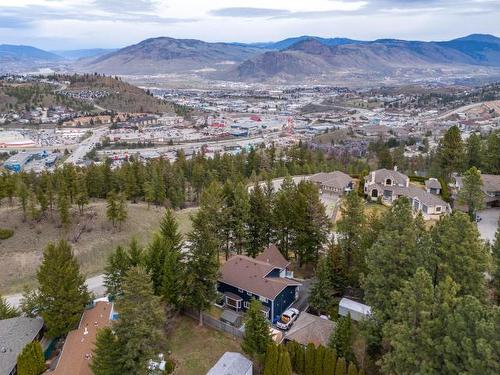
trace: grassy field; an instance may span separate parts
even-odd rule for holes
[[[218,360],[226,351],[241,352],[240,342],[237,339],[212,329],[198,326],[197,321],[185,316],[180,316],[174,325],[175,327],[173,332],[168,339],[171,352],[176,365],[175,375],[194,375],[205,374]]]
[[[80,216],[75,208],[72,212],[72,225],[66,230],[61,228],[55,212],[52,217],[48,216],[39,222],[23,221],[23,215],[21,209],[17,207],[10,207],[5,203],[0,208],[0,228],[6,228],[15,230],[13,237],[0,241],[0,293],[6,294],[20,291],[23,284],[33,284],[36,270],[42,258],[43,250],[47,244],[63,238],[69,241],[80,263],[82,272],[88,276],[98,274],[102,271],[109,254],[117,245],[127,245],[132,237],[136,237],[141,244],[147,243],[158,226],[164,211],[163,208],[150,207],[149,211],[146,204],[128,204],[128,219],[121,230],[113,228],[106,218],[106,205],[104,201],[97,201],[91,203],[86,209],[86,214]],[[193,209],[187,209],[176,212],[181,231],[186,234],[190,229],[191,225],[189,216]],[[86,228],[75,243],[75,235],[85,223]],[[89,213],[95,213],[95,218],[89,221]]]

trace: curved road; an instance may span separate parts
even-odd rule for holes
[[[104,275],[101,274],[87,279],[86,282],[89,292],[93,292],[96,298],[101,297],[105,295],[105,288],[103,284],[104,280]],[[5,298],[10,305],[14,307],[18,308],[22,299],[22,294],[20,293],[5,296]]]

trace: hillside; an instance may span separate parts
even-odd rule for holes
[[[500,39],[493,36],[477,36],[477,35],[445,42],[424,42],[387,39],[377,40],[370,42],[360,42],[332,45],[325,43],[319,38],[310,38],[300,39],[295,43],[280,51],[266,52],[242,63],[236,69],[238,78],[242,80],[255,80],[289,76],[302,77],[307,75],[336,73],[340,70],[354,72],[387,74],[399,69],[404,69],[408,70],[447,67],[481,66],[500,68]]]
[[[258,48],[220,43],[209,43],[197,40],[160,37],[145,40],[137,44],[129,46],[89,61],[87,60],[78,65],[78,68],[86,71],[110,74],[152,74],[182,72],[204,69],[218,70],[245,60],[254,56],[260,52]]]
[[[151,113],[174,112],[174,108],[171,104],[153,97],[143,90],[137,87],[116,78],[97,75],[58,75],[51,77],[52,81],[48,82],[33,81],[22,83],[15,83],[0,81],[0,112],[11,110],[20,110],[41,107],[47,107],[61,105],[71,108],[76,111],[109,110],[120,112],[147,112]]]

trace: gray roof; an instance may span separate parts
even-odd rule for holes
[[[27,344],[33,341],[43,327],[43,320],[39,318],[16,317],[10,319],[0,320],[0,374],[9,374],[16,365],[18,355]]]
[[[252,367],[252,362],[240,353],[232,352],[226,352],[212,368],[208,371],[207,375],[239,375],[246,374]]]
[[[434,194],[429,193],[422,189],[412,185],[407,186],[409,187],[390,186],[386,186],[375,184],[369,186],[369,191],[370,191],[376,188],[381,194],[384,191],[391,191],[397,196],[404,196],[410,199],[417,198],[420,202],[428,207],[433,206],[437,206],[448,207],[448,203],[447,203],[438,196]]]
[[[438,179],[434,178],[429,178],[429,179],[425,181],[425,184],[426,188],[431,189],[441,189],[441,185]]]
[[[481,177],[483,184],[483,190],[486,192],[496,192],[500,191],[500,175],[484,174],[482,174]]]
[[[385,184],[385,181],[390,178],[392,180],[396,182],[396,184],[404,184],[408,181],[408,177],[402,173],[395,170],[383,169],[379,169],[372,172],[375,176],[375,183],[381,184]]]
[[[312,343],[316,345],[320,345],[327,346],[331,335],[335,327],[335,322],[304,312],[302,312],[297,319],[289,331],[285,334],[285,339],[294,341],[300,344],[305,345]]]
[[[330,186],[335,188],[342,189],[346,188],[353,180],[349,175],[340,171],[335,171],[328,173],[318,173],[310,177],[310,181],[316,182],[326,186]]]

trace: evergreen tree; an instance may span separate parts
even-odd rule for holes
[[[61,240],[58,244],[49,243],[45,249],[43,255],[43,259],[37,274],[37,278],[39,285],[39,296],[41,315],[47,328],[47,335],[50,337],[58,337],[68,332],[74,328],[80,320],[84,307],[89,300],[89,294],[86,287],[84,277],[80,274],[78,263],[69,244],[65,241]]]
[[[164,343],[163,328],[165,321],[165,314],[159,298],[153,294],[152,284],[146,271],[140,267],[133,267],[127,271],[123,284],[123,295],[116,300],[117,309],[120,313],[120,319],[114,324],[113,329],[116,333],[120,356],[120,373],[141,374],[147,374],[147,361],[155,357],[162,348]]]
[[[266,198],[262,189],[259,183],[255,183],[249,197],[249,205],[250,209],[248,221],[248,235],[247,256],[256,257],[264,248],[267,244],[266,242],[268,222],[271,218],[270,206],[269,208]]]
[[[332,349],[328,347],[326,348],[325,349],[325,353],[323,361],[323,375],[333,375],[335,372],[336,363],[337,359],[336,352]]]
[[[346,375],[346,362],[344,358],[339,358],[336,364],[335,375]]]
[[[482,157],[483,157],[481,137],[477,133],[472,133],[467,140],[466,145],[466,159],[468,168],[475,167],[479,169],[482,167]]]
[[[0,320],[16,317],[19,315],[19,312],[13,307],[9,305],[5,298],[0,295]]]
[[[119,226],[119,228],[121,231],[122,223],[126,221],[128,216],[127,207],[127,202],[124,194],[122,193],[121,193],[117,195],[116,206],[116,221]]]
[[[120,366],[121,366],[120,359],[121,354],[117,339],[111,328],[106,327],[98,330],[96,340],[95,347],[93,351],[93,357],[90,366],[94,375],[117,375],[121,373]]]
[[[274,230],[274,235],[279,249],[286,259],[289,259],[290,245],[293,228],[293,197],[296,192],[296,188],[290,176],[286,176],[283,181],[280,189],[275,195],[272,213],[272,222]]]
[[[250,306],[247,312],[247,321],[245,327],[245,335],[241,346],[246,353],[257,359],[261,359],[266,350],[267,346],[272,342],[272,340],[268,323],[261,310],[263,305],[258,300],[252,299]]]
[[[26,285],[23,288],[22,298],[20,305],[20,309],[24,315],[31,318],[35,318],[40,308],[39,294],[37,290],[31,289]]]
[[[432,232],[433,246],[434,253],[432,259],[436,260],[431,267],[434,287],[448,276],[460,283],[461,288],[460,295],[470,294],[482,300],[485,295],[485,280],[484,275],[488,268],[490,261],[488,250],[480,238],[476,225],[469,220],[466,214],[459,212],[455,212],[445,217],[437,223]]]
[[[109,256],[107,264],[105,268],[104,277],[104,286],[106,287],[107,293],[114,297],[123,294],[122,283],[126,273],[131,267],[139,265],[137,263],[133,262],[130,255],[122,246],[118,246],[113,253]],[[137,243],[133,239],[130,246],[135,248]]]
[[[472,167],[466,171],[462,179],[463,185],[459,192],[458,197],[458,203],[462,204],[467,205],[468,209],[468,213],[471,220],[475,221],[477,211],[485,207],[485,194],[482,190],[482,184],[481,173],[476,167]]]
[[[352,362],[350,363],[349,363],[347,375],[358,375],[358,371],[356,365]]]
[[[66,188],[65,185],[62,185],[58,193],[57,206],[60,218],[61,224],[66,228],[68,227],[71,221],[70,216],[70,204],[68,196],[68,193]]]
[[[76,203],[79,209],[81,215],[82,214],[86,205],[88,205],[89,201],[88,193],[84,175],[80,173],[78,176],[76,184]]]
[[[327,312],[332,305],[334,289],[332,283],[332,269],[328,261],[328,257],[324,257],[319,260],[315,274],[315,280],[314,280],[310,290],[309,301],[310,305],[317,310],[323,313]]]
[[[107,206],[106,215],[109,220],[112,224],[115,228],[119,213],[118,204],[118,197],[115,191],[112,191],[108,193],[107,198]]]
[[[363,239],[366,228],[366,216],[364,212],[365,205],[361,197],[356,192],[352,191],[345,198],[341,207],[341,218],[337,223],[338,242],[346,263],[345,268],[346,275],[350,275],[349,280],[351,286],[358,286],[360,274],[365,273],[365,260],[364,262],[365,252]]]
[[[283,345],[280,345],[280,349],[278,365],[278,370],[276,374],[279,375],[292,375],[292,369],[290,357],[289,353]]]
[[[460,135],[460,131],[457,126],[451,126],[440,141],[437,149],[436,158],[436,166],[439,172],[439,176],[444,178],[447,181],[453,172],[462,173],[465,163],[465,158],[464,145]]]
[[[304,375],[315,375],[316,352],[316,348],[314,344],[310,343],[306,346],[305,354]]]
[[[348,314],[347,317],[341,317],[337,322],[336,328],[331,337],[329,344],[331,348],[335,350],[339,357],[343,357],[345,360],[350,362],[355,360],[354,354],[352,348],[352,322],[350,314]]]
[[[23,349],[17,358],[17,375],[38,375],[42,374],[45,370],[45,357],[44,357],[41,345],[39,341],[34,341],[27,344]]]
[[[203,193],[201,199],[201,205],[198,211],[192,218],[193,229],[188,236],[190,243],[190,251],[187,258],[186,269],[188,270],[185,278],[186,284],[187,305],[199,311],[200,315],[200,325],[203,325],[203,316],[202,312],[209,307],[216,297],[216,287],[219,271],[218,266],[219,264],[218,255],[221,244],[218,225],[218,220],[221,210],[221,194],[219,185],[212,183]]]
[[[159,231],[161,236],[167,240],[176,251],[180,251],[182,247],[182,241],[183,241],[181,233],[179,231],[179,227],[176,219],[174,213],[174,211],[170,209],[166,209],[163,217],[160,223],[160,229]]]
[[[323,367],[325,358],[325,348],[321,345],[320,345],[316,348],[315,363],[315,369],[314,371],[315,375],[323,375],[324,369]]]
[[[278,367],[279,353],[277,345],[273,343],[272,343],[268,345],[266,352],[264,368],[264,375],[274,375],[278,374]]]
[[[325,208],[320,199],[318,189],[312,182],[301,181],[297,187],[297,193],[294,198],[293,205],[293,229],[294,235],[292,248],[294,249],[295,257],[297,259],[299,267],[306,263],[317,261],[319,251],[326,239],[326,235],[329,227],[329,222],[325,212]]]
[[[497,230],[495,235],[495,239],[492,245],[493,269],[493,286],[497,304],[500,305],[500,219],[497,226]]]
[[[17,187],[17,196],[21,205],[21,206],[23,213],[23,218],[24,222],[26,220],[28,203],[29,199],[29,191],[26,185],[22,180],[21,178],[18,182]]]

